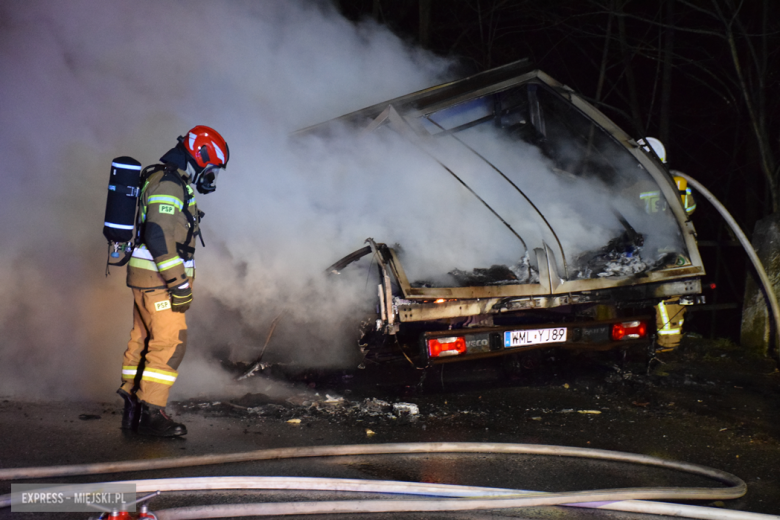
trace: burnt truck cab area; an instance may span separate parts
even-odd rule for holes
[[[316,135],[326,139],[334,125],[403,139],[426,163],[420,166],[420,175],[436,170],[437,188],[414,194],[423,206],[441,207],[441,215],[427,212],[417,227],[431,228],[426,238],[390,245],[368,238],[365,246],[333,264],[327,271],[337,274],[345,269],[365,269],[372,278],[377,312],[363,322],[360,344],[367,358],[378,362],[407,359],[420,366],[554,348],[599,350],[651,346],[656,333],[654,305],[671,298],[690,299],[701,293],[700,279],[705,273],[697,247],[694,227],[686,214],[670,172],[643,139],[632,139],[584,98],[523,60],[463,79],[390,100],[298,132],[298,136]]]
[[[551,288],[551,271],[545,268],[546,251],[537,249],[537,265],[541,265],[539,281],[529,284],[440,288],[411,287],[395,252],[387,245],[368,239],[369,245],[351,254],[328,268],[329,273],[336,274],[364,257],[369,260],[365,266],[374,277],[377,299],[376,315],[364,320],[360,346],[367,359],[379,363],[407,360],[421,366],[524,353],[533,350],[555,348],[586,350],[646,348],[653,342],[656,322],[653,307],[658,302],[675,296],[696,295],[702,291],[699,277],[685,277],[663,282],[635,283],[557,294]],[[527,295],[510,294],[526,291]]]

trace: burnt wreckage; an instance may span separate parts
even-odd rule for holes
[[[368,238],[366,246],[333,264],[327,271],[334,273],[362,264],[377,276],[374,293],[379,297],[375,315],[366,320],[360,345],[369,361],[409,360],[420,366],[553,348],[605,350],[650,347],[655,339],[654,305],[675,295],[691,301],[701,292],[701,278],[705,273],[696,244],[694,227],[687,217],[670,172],[643,139],[634,140],[579,95],[523,60],[463,79],[390,100],[299,131],[297,135],[326,135],[337,126],[356,127],[369,132],[395,132],[429,157],[462,194],[460,200],[470,200],[473,214],[481,213],[496,227],[495,258],[514,260],[456,267],[438,275],[410,267],[403,244],[392,246]]]

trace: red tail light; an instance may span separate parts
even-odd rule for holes
[[[647,336],[647,326],[646,322],[640,321],[633,321],[631,322],[614,323],[612,327],[612,340],[617,341],[631,339],[639,339]]]
[[[430,357],[439,357],[460,355],[466,352],[466,340],[462,337],[442,337],[444,338],[427,339],[427,346]]]

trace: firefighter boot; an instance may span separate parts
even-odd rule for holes
[[[163,408],[148,404],[142,400],[140,410],[140,419],[137,430],[139,434],[164,437],[173,437],[185,435],[187,432],[186,428],[183,424],[174,422],[167,414]]]
[[[134,394],[127,393],[127,392],[120,388],[117,393],[124,401],[124,406],[121,427],[124,430],[135,430],[137,429],[140,416],[140,403]]]

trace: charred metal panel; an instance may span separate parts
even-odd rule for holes
[[[630,285],[625,287],[548,297],[469,299],[455,299],[438,303],[430,302],[421,303],[409,302],[396,304],[400,322],[419,322],[491,314],[496,314],[535,309],[549,309],[573,304],[596,303],[630,305],[633,301],[647,307],[648,302],[657,301],[673,296],[701,294],[701,280],[696,278],[684,280],[643,285]]]
[[[527,58],[456,81],[436,86],[376,104],[366,108],[341,116],[335,119],[299,130],[295,135],[301,135],[312,132],[327,132],[333,123],[363,125],[368,121],[375,119],[390,105],[394,106],[398,111],[404,113],[427,109],[431,107],[453,104],[460,98],[473,96],[473,93],[494,85],[500,85],[505,83],[514,84],[519,76],[532,70],[532,63]]]
[[[416,303],[400,304],[397,306],[400,319],[403,322],[411,322],[428,321],[461,317],[473,316],[490,313],[494,307],[502,301],[498,298],[490,298],[492,299],[474,300],[462,300],[446,301],[439,303]]]
[[[635,285],[584,292],[571,295],[571,303],[577,304],[582,303],[611,303],[644,302],[655,300],[661,300],[672,296],[701,294],[701,280],[697,277],[688,279],[659,283],[640,285]]]
[[[346,267],[350,264],[371,253],[371,246],[366,246],[346,256],[332,265],[326,269],[326,272],[337,274]]]

